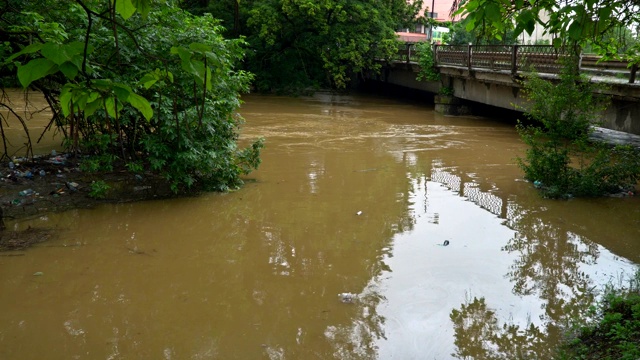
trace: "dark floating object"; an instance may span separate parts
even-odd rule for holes
[[[448,246],[450,244],[449,240],[445,240],[442,245],[443,246]]]

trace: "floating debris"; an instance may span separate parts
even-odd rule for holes
[[[346,292],[348,293],[342,293],[338,294],[338,298],[339,297],[341,302],[346,303],[353,303],[358,300],[358,295],[356,294],[350,293]]]
[[[30,189],[26,189],[19,192],[19,196],[29,196],[35,194],[35,192],[34,190],[29,188]]]
[[[57,165],[65,165],[67,160],[65,156],[54,156],[44,161],[47,161],[46,162]]]
[[[361,211],[359,211],[355,214],[359,216],[362,215],[363,212]]]

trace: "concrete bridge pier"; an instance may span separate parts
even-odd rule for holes
[[[417,63],[406,62],[384,63],[383,72],[380,76],[370,75],[363,78],[375,80],[388,87],[392,86],[411,89],[432,94],[450,94],[454,97],[438,96],[435,100],[436,111],[446,114],[455,115],[468,114],[470,110],[477,112],[488,105],[497,109],[504,109],[521,113],[527,108],[528,102],[523,95],[521,81],[525,74],[499,68],[494,70],[486,67],[474,67],[470,65],[442,65],[438,67],[440,74],[440,81],[418,81],[416,78],[420,68]],[[624,79],[601,76],[592,76],[590,81],[605,83],[605,88],[601,92],[612,97],[611,105],[602,115],[602,127],[631,134],[640,135],[640,84],[630,83]],[[553,81],[557,79],[557,73],[542,73],[542,77]],[[461,53],[453,51],[452,54],[459,57]]]
[[[444,95],[440,94],[434,96],[435,111],[441,114],[448,115],[471,115],[471,106],[465,101],[453,95]]]

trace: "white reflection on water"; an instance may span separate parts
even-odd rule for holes
[[[586,254],[589,247],[598,247],[589,257],[577,259],[575,269],[568,269],[566,279],[560,275],[551,287],[539,279],[550,272],[544,263],[534,264],[536,268],[529,271],[540,276],[513,278],[522,275],[518,265],[529,255],[508,246],[521,236],[517,223],[499,218],[502,202],[491,201],[495,195],[480,191],[471,183],[465,184],[464,190],[469,196],[461,196],[442,183],[414,179],[413,204],[412,208],[416,222],[413,229],[395,236],[391,253],[383,260],[390,269],[372,281],[367,290],[377,293],[383,300],[375,311],[385,320],[383,328],[385,337],[376,340],[379,359],[453,359],[455,353],[462,354],[469,348],[482,348],[501,358],[508,358],[509,353],[480,337],[473,345],[460,338],[456,345],[456,330],[450,317],[451,311],[471,302],[473,298],[483,298],[499,323],[518,326],[521,330],[532,324],[544,332],[561,321],[550,314],[556,304],[546,296],[550,287],[562,303],[571,303],[573,297],[582,298],[580,294],[584,286],[597,287],[611,281],[611,275],[633,272],[634,264],[615,256],[606,249],[596,244],[586,242],[577,235],[567,234],[567,243]],[[434,171],[431,177],[443,181],[446,177],[457,191],[460,183],[455,175]],[[523,292],[517,285],[519,280],[527,283],[532,291]],[[464,326],[471,326],[474,319],[466,318]],[[510,206],[505,213],[518,214]],[[450,246],[441,246],[444,240],[449,240]],[[529,346],[525,344],[516,344],[515,348]]]

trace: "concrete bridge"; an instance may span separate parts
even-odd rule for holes
[[[440,81],[436,82],[417,81],[416,76],[420,69],[412,46],[399,53],[399,57],[390,63],[385,63],[384,70],[376,79],[386,83],[437,94],[445,87],[452,89],[455,97],[452,102],[473,108],[474,102],[519,111],[527,104],[522,94],[520,81],[533,67],[543,78],[556,79],[561,68],[559,60],[569,55],[550,46],[527,45],[467,45],[461,46],[437,45],[434,50],[436,65],[440,73]],[[613,61],[599,61],[597,57],[582,56],[580,70],[591,75],[591,81],[606,83],[607,89],[603,92],[612,96],[612,103],[603,115],[604,128],[640,135],[640,84],[636,80],[637,66],[628,68],[626,63]],[[436,107],[443,104],[438,104],[440,97],[436,97]]]

